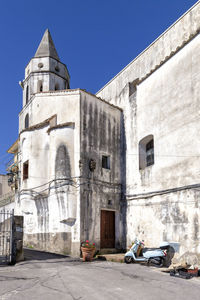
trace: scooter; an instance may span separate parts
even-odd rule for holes
[[[144,244],[143,240],[142,242],[136,238],[132,246],[128,252],[127,251],[124,258],[124,262],[128,264],[134,262],[145,262],[149,265],[153,265],[161,267],[163,266],[165,257],[167,256],[167,251],[170,246],[168,242],[165,242],[161,243],[160,248],[144,248]]]

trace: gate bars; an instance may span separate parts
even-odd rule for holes
[[[13,234],[14,214],[14,210],[10,211],[9,211],[4,210],[0,211],[0,264],[3,264],[12,263],[12,256]]]

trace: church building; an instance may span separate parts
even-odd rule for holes
[[[16,213],[24,215],[24,244],[38,249],[76,255],[80,254],[80,242],[88,239],[96,243],[96,247],[122,248],[123,232],[123,224],[121,201],[121,134],[122,112],[120,108],[101,99],[81,89],[70,90],[70,77],[66,66],[60,61],[49,31],[46,30],[37,51],[26,67],[25,72],[25,78],[21,84],[23,91],[23,108],[19,115],[19,133],[18,150],[19,172],[19,190],[16,208]]]
[[[186,253],[194,253],[200,256],[200,141],[199,137],[200,126],[200,3],[199,1],[108,83],[95,95],[80,89],[70,89],[70,76],[66,66],[60,60],[49,32],[45,32],[37,51],[25,69],[25,79],[20,83],[23,90],[23,108],[19,115],[18,166],[18,189],[16,193],[15,213],[24,215],[24,241],[26,246],[32,246],[37,249],[75,255],[79,255],[81,242],[87,239],[96,244],[97,249],[107,248],[124,249],[137,237],[150,246],[158,246],[161,241],[169,241],[180,256]]]

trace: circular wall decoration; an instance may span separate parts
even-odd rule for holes
[[[43,66],[43,63],[39,63],[38,66],[40,68],[44,67]]]

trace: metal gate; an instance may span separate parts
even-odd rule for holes
[[[13,238],[13,231],[14,217],[14,213],[13,211],[9,211],[3,210],[1,211],[0,212],[0,264],[4,264],[11,263],[12,261],[12,254],[13,248],[12,250]]]

